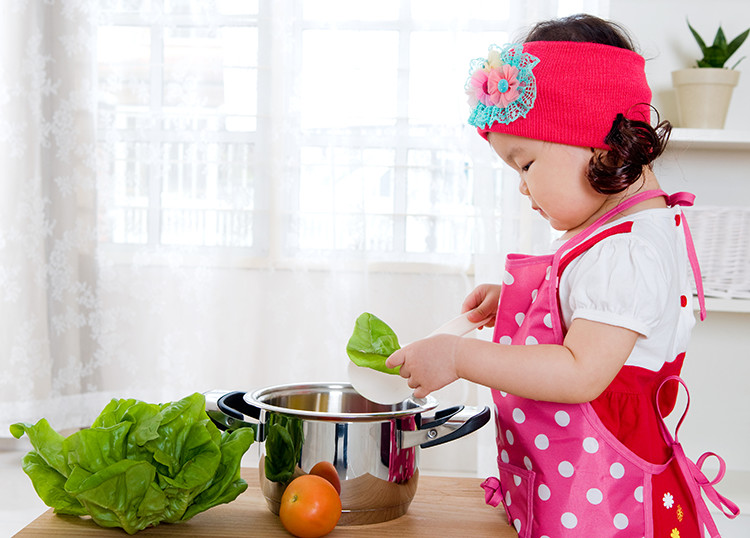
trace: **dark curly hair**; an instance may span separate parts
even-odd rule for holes
[[[611,149],[605,152],[596,152],[588,165],[587,177],[592,187],[598,192],[604,194],[615,194],[623,191],[633,184],[642,176],[643,166],[652,167],[655,159],[661,155],[666,147],[672,127],[669,121],[659,121],[655,128],[647,122],[629,119],[619,113],[604,141]],[[523,41],[565,41],[598,43],[635,51],[635,46],[627,31],[615,23],[587,14],[581,14],[540,22],[531,28]]]

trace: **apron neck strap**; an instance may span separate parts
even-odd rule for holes
[[[650,190],[635,194],[621,202],[616,206],[605,213],[585,229],[568,240],[563,245],[559,250],[563,252],[568,250],[583,241],[613,217],[618,214],[646,200],[659,197],[665,197],[669,201],[671,197],[661,190]]]
[[[692,193],[684,192],[679,192],[669,195],[662,190],[656,189],[638,193],[626,199],[600,217],[588,227],[564,243],[556,252],[553,259],[552,274],[557,274],[562,255],[582,242],[613,217],[645,200],[664,196],[669,207],[680,206],[692,206],[695,198]],[[700,269],[692,237],[684,213],[681,212],[681,219],[686,241],[688,257],[695,281],[700,310],[700,319],[704,320],[706,316],[705,300]]]

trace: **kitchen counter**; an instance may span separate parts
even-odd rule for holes
[[[338,527],[327,536],[366,537],[399,536],[408,537],[459,536],[470,535],[476,537],[518,538],[516,532],[508,525],[506,516],[501,508],[493,508],[485,504],[483,491],[480,486],[481,478],[438,477],[421,475],[415,496],[406,515],[389,521],[367,525]],[[134,535],[139,537],[170,536],[235,537],[239,536],[256,537],[289,537],[278,518],[269,511],[258,484],[258,470],[254,468],[242,468],[242,477],[248,482],[249,488],[233,502],[215,507],[182,524],[165,524],[144,530]],[[120,529],[103,529],[88,519],[56,515],[50,509],[18,533],[17,537],[72,536],[80,538],[95,536],[128,536]]]

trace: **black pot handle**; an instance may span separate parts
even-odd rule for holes
[[[206,411],[209,417],[218,428],[223,431],[228,430],[233,430],[242,427],[250,427],[257,431],[259,422],[260,409],[247,403],[244,399],[246,392],[236,391],[229,392],[218,390],[215,390],[204,393],[206,401]]]
[[[436,427],[445,423],[452,417],[464,409],[464,405],[460,405],[447,408],[436,412],[431,421],[418,426],[419,430],[424,430]]]
[[[419,445],[423,448],[427,448],[451,441],[469,434],[484,426],[491,419],[491,412],[489,407],[462,407],[450,408],[436,414],[436,419],[422,426],[417,431],[401,431],[400,448],[407,448]]]

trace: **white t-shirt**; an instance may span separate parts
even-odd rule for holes
[[[693,311],[692,280],[680,208],[644,210],[608,223],[600,231],[626,221],[634,222],[631,233],[616,234],[601,241],[570,263],[563,273],[560,284],[560,301],[563,319],[567,327],[575,319],[580,318],[626,328],[639,333],[634,349],[625,364],[657,371],[686,350],[695,318]],[[559,247],[562,243],[557,241],[555,247]]]

